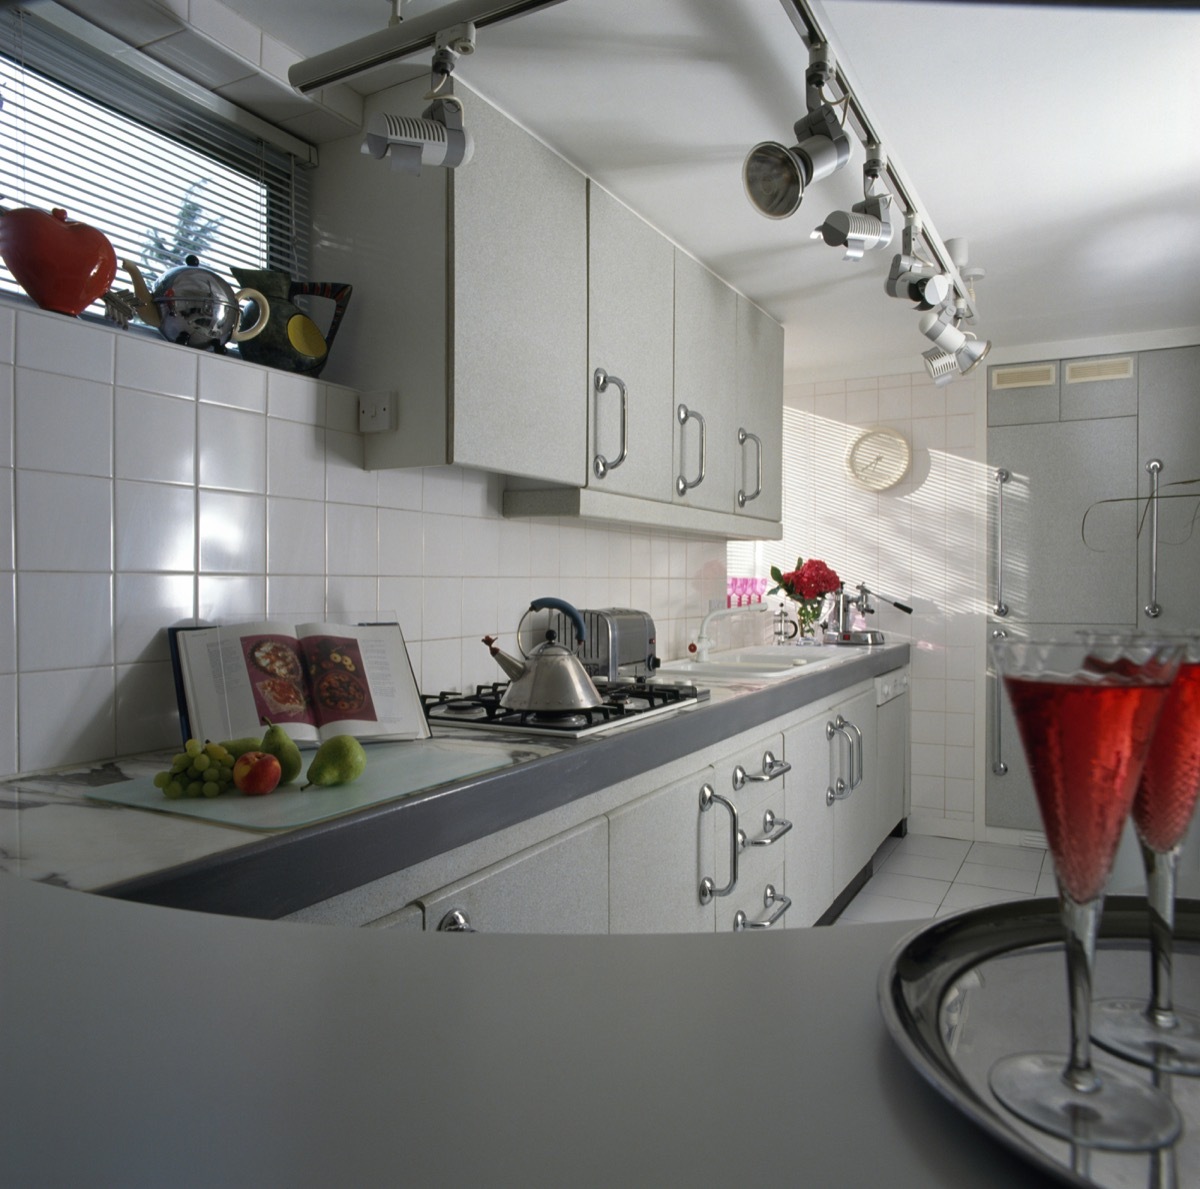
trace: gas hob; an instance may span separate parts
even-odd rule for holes
[[[500,704],[508,683],[502,682],[477,686],[471,694],[454,691],[421,696],[429,726],[451,726],[468,730],[489,730],[520,734],[577,738],[629,728],[708,700],[710,692],[685,682],[673,683],[631,678],[614,680],[596,679],[595,685],[603,700],[600,706],[581,711],[537,712],[507,709]]]

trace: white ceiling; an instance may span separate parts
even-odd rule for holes
[[[826,0],[818,9],[841,67],[940,236],[965,237],[986,278],[976,283],[977,334],[994,342],[997,358],[1018,356],[1032,346],[1200,327],[1200,12],[894,0]],[[805,112],[806,49],[779,0],[566,0],[551,8],[478,33],[476,54],[461,59],[456,76],[523,124],[785,324],[787,367],[814,377],[912,369],[925,346],[913,307],[884,293],[888,264],[900,241],[853,264],[809,234],[825,215],[862,197],[860,143],[844,171],[810,187],[799,212],[787,221],[769,221],[751,208],[742,191],[741,164],[751,144],[771,138],[791,143],[791,123]],[[304,55],[325,51],[385,27],[388,0],[225,0],[228,5]],[[395,81],[389,67],[351,84],[368,94]],[[411,15],[437,7],[431,0],[409,0]]]

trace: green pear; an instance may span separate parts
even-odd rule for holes
[[[299,748],[282,727],[274,724],[264,718],[268,728],[258,749],[274,756],[280,761],[281,771],[280,785],[290,783],[299,775],[302,767],[302,758]]]
[[[318,749],[309,765],[306,784],[301,789],[316,785],[324,787],[348,783],[358,778],[364,770],[366,762],[366,754],[358,740],[350,735],[337,735],[326,740]]]
[[[221,744],[230,754],[235,759],[249,751],[261,750],[261,739],[257,737],[242,737],[237,739],[226,741]]]

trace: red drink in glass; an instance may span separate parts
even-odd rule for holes
[[[1085,903],[1098,897],[1105,886],[1153,732],[1168,692],[1167,685],[1108,684],[1100,677],[1095,683],[1008,676],[1005,682],[1023,741],[1048,842],[1060,884],[1075,903]],[[1125,674],[1116,673],[1116,682],[1122,682]]]
[[[1171,850],[1181,842],[1191,820],[1200,790],[1200,662],[1182,665],[1171,690],[1146,763],[1132,810],[1135,826],[1142,841],[1153,850],[1160,852]]]

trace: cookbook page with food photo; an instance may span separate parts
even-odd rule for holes
[[[221,740],[256,734],[267,721],[285,727],[295,742],[316,744],[334,734],[350,734],[360,738],[403,740],[429,737],[429,730],[399,624],[342,624],[263,621],[205,627],[169,628],[183,736]]]

